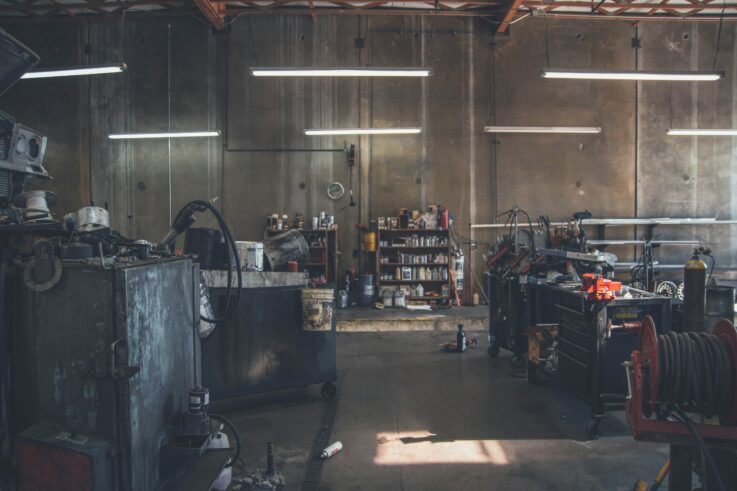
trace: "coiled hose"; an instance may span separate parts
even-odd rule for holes
[[[691,332],[677,333],[672,331],[658,337],[658,386],[657,401],[676,405],[687,411],[700,413],[709,419],[715,415],[723,416],[728,414],[734,392],[734,363],[727,346],[716,335],[705,332]]]

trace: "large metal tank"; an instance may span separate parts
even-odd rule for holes
[[[46,292],[30,291],[19,277],[11,296],[13,349],[12,370],[13,406],[17,431],[21,432],[39,422],[50,422],[74,435],[85,435],[110,442],[109,462],[104,467],[118,470],[103,478],[110,484],[97,483],[94,488],[145,491],[159,488],[167,476],[160,458],[162,445],[170,438],[181,413],[186,412],[188,390],[195,386],[195,357],[199,345],[195,330],[199,315],[199,270],[189,257],[146,261],[121,261],[103,266],[99,260],[62,262],[63,272],[58,283]]]

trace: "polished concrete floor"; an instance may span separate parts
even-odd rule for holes
[[[452,332],[414,332],[406,333],[338,333],[339,392],[331,439],[343,442],[343,451],[323,464],[320,490],[477,490],[481,489],[568,490],[629,490],[638,477],[650,481],[667,458],[667,446],[638,443],[631,438],[622,413],[613,413],[603,422],[603,437],[594,441],[585,441],[588,407],[554,381],[535,386],[512,373],[508,354],[492,360],[486,354],[485,332],[468,333],[469,337],[479,337],[480,347],[463,354],[440,352],[439,345],[452,339]],[[247,473],[265,466],[266,442],[274,442],[277,468],[285,474],[287,489],[300,490],[315,433],[325,408],[317,387],[247,401],[227,411],[241,433],[244,446],[243,465]]]

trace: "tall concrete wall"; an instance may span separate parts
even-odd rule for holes
[[[466,236],[468,222],[486,222],[517,203],[535,216],[545,213],[556,219],[587,208],[597,216],[710,216],[737,218],[732,192],[737,183],[732,139],[665,137],[667,126],[723,125],[732,128],[735,117],[735,26],[725,24],[717,66],[728,73],[724,81],[711,84],[545,81],[538,74],[546,64],[572,68],[711,69],[717,24],[647,24],[635,28],[628,23],[548,20],[548,34],[542,19],[530,18],[514,25],[510,36],[493,38],[490,25],[478,19],[351,17],[264,16],[237,20],[228,35],[216,35],[196,19],[146,19],[78,25],[5,26],[8,30],[40,53],[46,66],[124,61],[130,66],[126,74],[85,79],[22,81],[0,99],[0,107],[50,136],[46,163],[55,180],[46,186],[62,195],[59,214],[77,208],[90,199],[110,205],[115,228],[131,236],[157,240],[165,233],[172,214],[189,199],[217,197],[239,240],[261,239],[265,215],[272,212],[316,214],[322,210],[335,216],[341,230],[343,268],[356,263],[357,235],[353,226],[402,207],[418,208],[434,203],[446,204],[456,215],[460,233]],[[427,79],[259,79],[249,76],[249,66],[429,66],[434,75]],[[575,136],[490,135],[482,132],[484,125],[601,125],[601,135]],[[224,132],[221,139],[124,142],[107,140],[107,133],[119,131],[156,131],[217,128]],[[423,126],[421,136],[305,137],[305,127]],[[662,229],[663,238],[698,237],[715,243],[720,264],[737,266],[731,227],[687,230]],[[352,180],[357,207],[348,207],[348,194],[336,202],[327,199],[326,186],[335,179],[350,188],[349,169],[341,147],[355,143],[358,157]],[[686,249],[662,250],[662,259],[682,262]],[[622,239],[634,237],[634,229],[614,230]],[[478,240],[491,241],[491,234],[478,233]],[[632,38],[640,38],[640,49],[633,48]],[[615,251],[626,257],[632,250]]]

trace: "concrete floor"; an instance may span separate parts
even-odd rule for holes
[[[604,421],[602,438],[587,443],[584,438],[588,407],[554,381],[531,387],[526,380],[512,376],[508,353],[491,360],[486,354],[485,332],[468,332],[469,337],[478,337],[481,347],[462,354],[439,352],[439,344],[452,338],[451,332],[413,332],[405,333],[338,333],[339,399],[331,439],[343,442],[344,450],[323,465],[321,490],[476,490],[480,489],[571,490],[629,490],[637,478],[651,480],[667,457],[667,446],[637,443],[630,436],[622,413],[613,413]],[[316,387],[248,401],[249,406],[227,412],[241,432],[245,447],[243,455],[247,471],[264,467],[266,442],[274,441],[277,467],[285,474],[288,490],[300,489],[312,441],[325,406]]]

